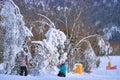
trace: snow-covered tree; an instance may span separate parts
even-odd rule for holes
[[[63,51],[64,47],[64,43],[66,39],[66,38],[65,34],[61,31],[58,30],[54,28],[50,28],[45,35],[46,37],[47,38],[42,41],[32,41],[32,43],[35,43],[40,44],[36,46],[38,47],[35,47],[35,54],[33,58],[33,63],[31,64],[36,64],[32,66],[35,67],[31,69],[32,72],[31,73],[35,75],[39,75],[39,74],[44,73],[47,71],[48,71],[52,70],[53,72],[55,65],[56,67],[60,60],[59,58],[60,56],[59,49],[60,51],[60,47],[61,49],[63,54],[61,54],[62,56],[61,59],[66,59],[63,55],[64,55],[64,51]],[[37,71],[37,74],[36,73]]]
[[[112,51],[112,48],[109,44],[109,43],[104,40],[102,36],[95,34],[96,35],[92,35],[85,37],[79,41],[76,45],[72,46],[73,49],[71,50],[69,56],[68,54],[68,58],[71,57],[72,59],[73,60],[69,59],[68,62],[72,64],[68,64],[68,69],[71,71],[72,70],[75,63],[82,63],[84,67],[84,71],[86,71],[86,73],[89,69],[90,68],[94,65],[99,65],[98,63],[100,59],[100,55],[101,56],[109,55]]]
[[[12,0],[5,0],[4,3],[3,7],[0,13],[0,15],[2,19],[1,23],[0,21],[2,27],[5,31],[4,39],[3,44],[3,49],[4,53],[3,54],[4,58],[3,62],[4,60],[3,64],[4,62],[4,70],[5,70],[4,72],[8,74],[10,74],[15,65],[15,59],[16,55],[22,48],[26,38],[29,38],[27,37],[32,36],[32,34],[29,30],[25,25],[24,20],[23,22],[23,17],[20,12],[19,8],[14,3]]]

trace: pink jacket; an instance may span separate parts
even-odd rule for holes
[[[19,58],[20,62],[20,66],[27,66],[26,62],[27,58],[27,56],[25,54],[24,56],[20,56],[20,60]]]

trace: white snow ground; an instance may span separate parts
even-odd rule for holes
[[[68,73],[66,77],[65,78],[63,77],[59,77],[55,74],[47,74],[39,76],[32,76],[28,75],[27,77],[23,76],[13,75],[8,75],[0,74],[0,80],[120,80],[120,56],[111,56],[109,60],[107,57],[102,57],[101,59],[101,63],[99,68],[93,67],[92,69],[92,73],[86,73],[82,72],[84,73],[80,75],[78,74],[72,73]],[[117,68],[116,70],[106,70],[106,68],[107,62],[110,60],[112,62],[112,66],[115,66],[116,64]]]

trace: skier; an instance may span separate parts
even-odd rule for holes
[[[62,77],[66,77],[66,69],[67,71],[66,67],[66,63],[63,59],[60,65],[58,65],[58,67],[59,71],[58,76]]]
[[[21,75],[24,76],[22,75],[27,76],[28,72],[27,71],[27,56],[24,51],[21,51],[20,54],[19,58],[20,70],[20,75]]]

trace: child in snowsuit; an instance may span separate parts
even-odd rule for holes
[[[58,67],[60,71],[59,70],[58,76],[62,77],[66,77],[66,64],[63,60],[62,62]]]
[[[20,58],[19,56],[20,69],[20,75],[22,75],[27,76],[28,72],[27,74],[27,55],[25,55],[24,51],[21,51]]]

